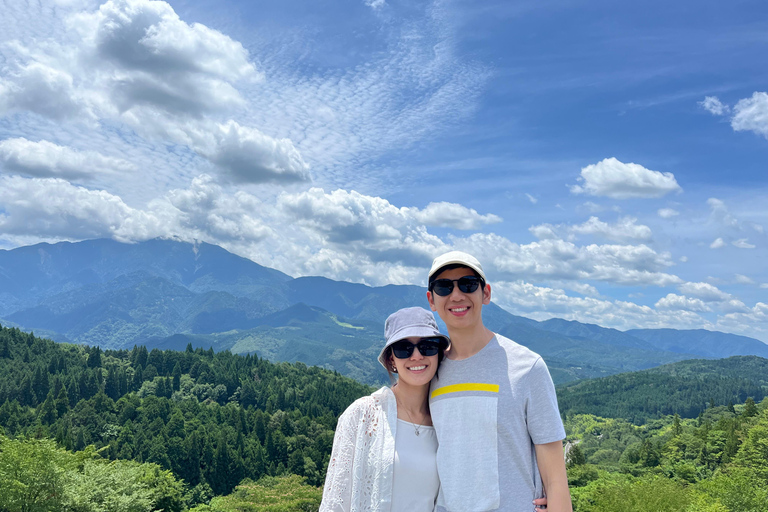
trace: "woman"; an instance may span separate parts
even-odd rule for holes
[[[428,408],[429,385],[449,344],[448,338],[439,332],[432,313],[422,308],[416,307],[402,309],[391,315],[385,323],[385,345],[379,356],[379,361],[391,375],[398,374],[397,382],[390,388],[385,386],[372,394],[355,401],[339,418],[327,473],[320,512],[392,511],[432,512],[439,485],[435,459],[437,443]]]

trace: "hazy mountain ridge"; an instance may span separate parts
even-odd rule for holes
[[[372,384],[387,379],[376,360],[385,318],[400,307],[427,306],[424,287],[401,285],[375,287],[317,277],[294,278],[230,253],[217,246],[159,239],[127,245],[110,240],[92,240],[75,243],[41,244],[0,252],[0,320],[59,340],[100,345],[106,348],[129,348],[139,342],[151,347],[182,349],[188,344],[243,353],[252,352],[274,360],[300,361],[333,369]],[[625,332],[557,318],[541,322],[513,315],[493,304],[483,310],[487,326],[545,356],[556,383],[643,369],[689,358],[752,354],[768,356],[768,346],[752,338],[705,331],[643,330]]]

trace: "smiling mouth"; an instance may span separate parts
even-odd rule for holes
[[[461,313],[465,312],[470,308],[465,306],[466,307],[452,308],[450,310],[451,312],[456,313]]]
[[[420,371],[426,369],[427,367],[426,365],[422,365],[420,366],[416,366],[408,368],[411,371]]]

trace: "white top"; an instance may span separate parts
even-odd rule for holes
[[[417,425],[398,418],[398,427],[396,435],[392,503],[391,511],[426,512],[433,512],[437,495],[439,490],[439,480],[437,471],[436,454],[438,443],[434,428],[430,426],[418,425],[418,437],[415,431]]]
[[[410,429],[413,434],[413,424],[403,423],[398,429],[397,406],[394,393],[387,387],[383,387],[371,395],[358,399],[340,416],[337,424],[331,456],[327,470],[322,502],[318,512],[419,512],[423,509],[393,507],[393,484],[395,469],[395,440],[401,441],[400,430]],[[409,454],[413,450],[398,450],[403,457],[403,465],[411,466]],[[428,428],[436,439],[433,428],[421,426],[419,438],[424,437]],[[418,478],[407,478],[422,483],[427,479],[419,473]],[[437,492],[429,491],[433,504]],[[432,460],[435,456],[435,449],[432,449]],[[430,506],[427,510],[430,512],[434,509]]]

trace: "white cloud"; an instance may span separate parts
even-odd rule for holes
[[[596,217],[591,217],[588,221],[580,225],[574,225],[569,228],[570,232],[576,234],[599,235],[611,240],[618,241],[641,240],[650,240],[652,233],[648,226],[636,224],[637,219],[632,217],[624,217],[614,224],[609,224],[600,220]]]
[[[659,309],[678,311],[691,311],[708,312],[712,309],[704,303],[701,299],[688,297],[679,295],[670,292],[668,295],[658,301],[654,306]]]
[[[747,276],[740,274],[735,274],[735,280],[737,283],[744,284],[749,284],[747,285],[755,284],[754,280]]]
[[[710,248],[714,249],[718,249],[723,247],[726,245],[723,239],[724,238],[719,237],[713,241],[710,245]]]
[[[702,101],[698,104],[709,112],[714,115],[722,115],[726,114],[730,110],[728,106],[720,101],[717,97],[713,96],[708,96]]]
[[[687,295],[695,297],[707,302],[719,302],[726,301],[731,299],[731,295],[724,292],[709,283],[699,282],[688,282],[682,284],[678,287],[680,291]]]
[[[455,203],[441,202],[437,203],[430,203],[423,210],[414,212],[414,217],[422,223],[428,226],[448,227],[463,230],[475,230],[486,224],[498,223],[502,221],[500,217],[494,214],[481,215],[477,211]]]
[[[135,171],[135,166],[129,162],[120,158],[108,157],[93,151],[78,151],[46,141],[33,142],[23,138],[14,138],[0,141],[0,162],[3,168],[7,171],[38,177],[61,177],[70,179],[87,178],[99,174],[116,172],[125,173]]]
[[[27,179],[16,176],[6,177],[0,176],[0,231],[8,235],[34,235],[42,238],[53,237],[57,239],[80,239],[106,237],[124,241],[147,239],[163,235],[165,230],[160,221],[150,214],[130,208],[118,197],[102,190],[92,190],[72,185],[63,179]]]
[[[708,198],[707,203],[711,210],[711,218],[715,221],[728,227],[737,228],[739,227],[739,221],[731,215],[724,201],[717,198]]]
[[[85,55],[101,72],[96,78],[107,86],[113,100],[121,111],[129,110],[137,105],[145,105],[174,114],[198,116],[205,113],[241,104],[243,100],[231,83],[241,80],[256,80],[261,79],[242,44],[217,31],[198,23],[190,25],[181,20],[170,5],[164,2],[147,0],[109,0],[93,13],[84,12],[70,18],[70,27],[82,35]]]
[[[738,248],[743,249],[754,249],[756,246],[750,243],[749,243],[747,238],[742,238],[732,242],[732,245]]]
[[[386,0],[364,0],[365,5],[369,6],[370,7],[375,10],[380,9],[387,5]]]
[[[224,170],[227,176],[237,183],[257,183],[272,182],[285,183],[310,180],[309,167],[289,139],[274,139],[253,128],[244,127],[233,121],[217,126],[210,133],[210,139],[195,147],[196,151]]]
[[[537,286],[522,280],[496,282],[492,284],[492,300],[510,312],[539,320],[544,320],[556,317],[620,329],[643,328],[678,328],[682,329],[701,328],[714,328],[711,323],[693,310],[657,310],[651,307],[623,301],[615,301],[586,297],[570,297],[561,289]]]
[[[631,217],[623,217],[613,224],[607,223],[594,216],[585,222],[577,225],[567,225],[561,224],[556,226],[545,224],[530,227],[529,231],[540,239],[553,239],[564,237],[571,239],[578,235],[598,236],[614,241],[623,242],[636,240],[645,241],[650,240],[652,235],[651,229],[647,226],[636,223],[638,219]]]
[[[579,206],[579,210],[583,210],[590,213],[601,213],[604,209],[602,206],[590,201],[588,201]]]
[[[584,193],[595,196],[606,196],[616,199],[639,198],[652,198],[661,197],[671,192],[678,192],[682,190],[676,181],[674,175],[668,172],[664,173],[647,169],[638,164],[621,162],[615,158],[606,158],[600,162],[582,168],[580,180],[583,184],[570,186],[571,193],[580,194]]]
[[[762,340],[768,338],[768,304],[761,302],[757,302],[753,308],[746,308],[746,311],[730,313],[718,318],[717,324],[717,328],[728,332],[741,333],[750,336],[761,336]]]
[[[538,199],[529,193],[525,193],[525,194],[528,199],[532,204],[536,204],[538,203]]]
[[[25,64],[17,64],[15,69],[10,71],[5,78],[0,77],[0,115],[13,112],[28,111],[59,120],[81,115],[91,116],[80,95],[75,89],[72,76],[66,71],[53,68],[40,62],[32,62]]]
[[[764,289],[768,289],[768,283],[762,283],[761,285],[760,283],[760,288]]]
[[[740,99],[733,108],[734,114],[730,124],[735,131],[751,131],[768,138],[768,93],[764,92],[754,92],[751,98]]]
[[[671,208],[662,208],[657,211],[658,216],[662,218],[667,219],[675,217],[679,215],[679,211],[675,210]]]
[[[609,282],[616,284],[631,285],[645,284],[659,286],[666,286],[682,282],[681,278],[661,271],[673,265],[670,254],[657,252],[644,245],[595,245],[579,246],[565,240],[542,240],[521,246],[499,235],[477,233],[465,238],[452,238],[454,248],[482,255],[484,266],[498,273],[501,279],[589,280]]]

